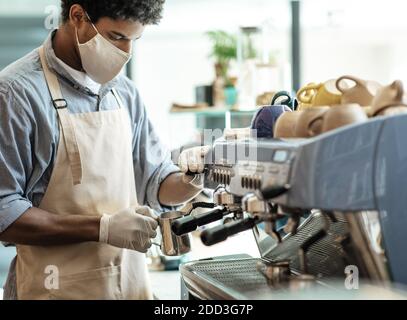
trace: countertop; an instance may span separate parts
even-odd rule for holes
[[[153,291],[154,296],[159,300],[181,300],[181,280],[179,271],[160,271],[156,272],[151,271],[150,274],[151,283]]]

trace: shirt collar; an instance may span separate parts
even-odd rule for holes
[[[85,87],[77,81],[58,63],[52,43],[53,38],[57,30],[53,30],[49,35],[43,44],[46,58],[49,68],[70,84],[74,88],[86,94],[96,96],[90,89]],[[116,78],[105,84],[101,86],[99,93],[100,98],[104,97],[107,93],[111,91],[118,82],[117,77]]]

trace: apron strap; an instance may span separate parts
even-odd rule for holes
[[[76,136],[73,123],[67,107],[67,103],[62,94],[57,76],[50,70],[46,61],[44,47],[42,46],[39,50],[42,65],[47,84],[51,95],[53,104],[57,112],[62,130],[61,130],[65,143],[72,174],[73,182],[74,186],[82,183],[82,169],[81,158]]]

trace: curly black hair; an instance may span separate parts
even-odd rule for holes
[[[88,14],[93,23],[96,23],[101,17],[108,17],[117,20],[128,20],[137,21],[145,25],[158,24],[162,17],[163,7],[165,0],[61,0],[62,12],[62,18],[64,23],[68,21],[69,17],[70,9],[72,5],[77,4],[81,5]]]

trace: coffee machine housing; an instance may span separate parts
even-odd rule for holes
[[[407,255],[402,248],[407,241],[405,229],[407,225],[407,190],[404,186],[407,180],[407,149],[404,142],[407,135],[407,115],[376,118],[365,123],[347,126],[310,139],[302,140],[257,140],[251,139],[227,141],[219,141],[215,143],[206,175],[206,186],[225,185],[228,192],[242,197],[250,193],[255,193],[260,197],[268,190],[282,189],[281,195],[273,198],[273,203],[289,208],[318,209],[327,212],[342,212],[348,216],[365,211],[378,213],[382,235],[382,240],[391,281],[398,283],[407,284]]]

